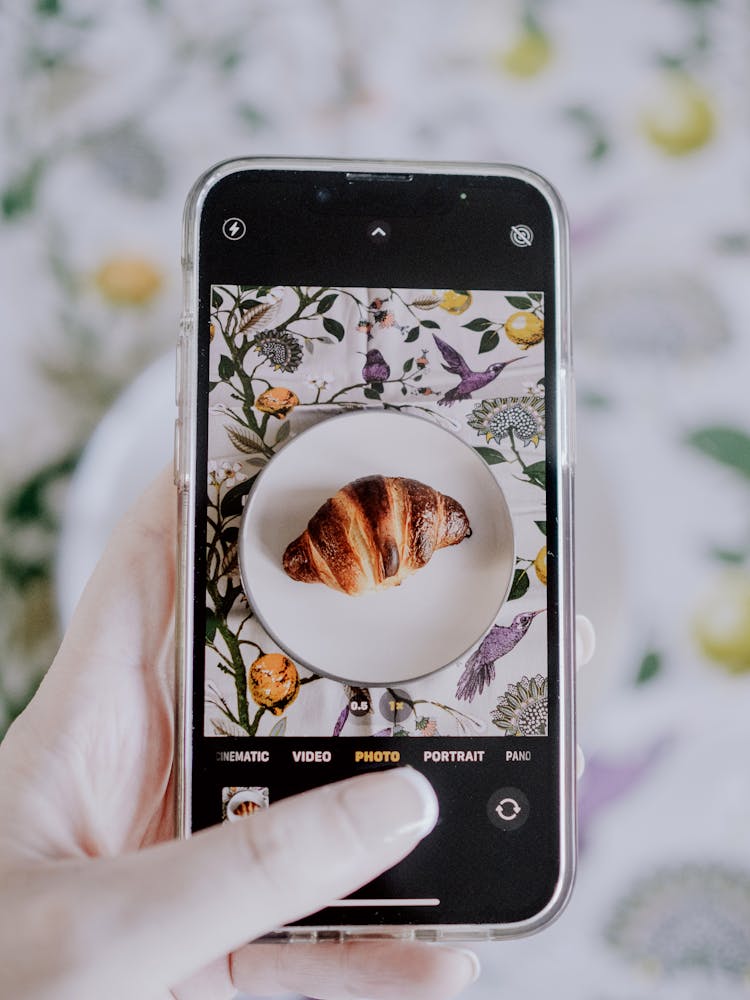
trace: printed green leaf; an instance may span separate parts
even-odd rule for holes
[[[494,324],[488,319],[479,317],[463,325],[463,327],[474,332],[482,332]]]
[[[409,343],[413,342],[418,339],[419,333],[419,327],[415,326],[410,329],[407,334],[405,338],[405,343]]]
[[[243,482],[238,484],[230,489],[224,496],[221,502],[220,511],[222,519],[227,519],[234,516],[238,516],[242,511],[243,503],[243,499],[249,492],[255,481],[255,474]]]
[[[408,391],[406,386],[402,384],[401,389],[401,394],[405,396],[405,394],[406,396]]]
[[[543,300],[543,293],[528,292],[528,297],[537,303],[541,303]]]
[[[225,425],[225,429],[231,442],[236,449],[246,454],[255,454],[264,450],[264,445],[262,440],[253,432],[248,429],[240,429],[230,425]]]
[[[43,160],[36,160],[26,172],[13,179],[0,193],[0,209],[4,218],[9,220],[26,213],[33,209],[35,204],[38,190],[43,174],[44,164]]]
[[[225,381],[230,379],[235,373],[235,366],[233,361],[226,355],[221,355],[219,362],[218,370],[220,378]]]
[[[432,320],[426,319],[424,320],[420,320],[420,325],[423,327],[433,329],[440,329],[440,324]]]
[[[268,734],[271,737],[282,737],[285,733],[287,725],[287,718],[283,717],[276,722]]]
[[[284,421],[280,427],[276,436],[275,443],[276,446],[284,443],[289,437],[291,430],[291,426],[288,421]]]
[[[542,488],[546,488],[546,465],[544,461],[540,461],[527,466],[524,470],[529,479]]]
[[[369,399],[374,400],[380,400],[380,394],[369,387],[364,389],[364,396]]]
[[[510,305],[519,310],[526,310],[531,308],[533,304],[530,298],[519,296],[506,296],[506,300]]]
[[[536,521],[534,522],[539,529],[543,535],[547,536],[547,524],[546,520],[542,521]]]
[[[240,301],[239,304],[240,311],[244,313],[244,312],[262,304],[256,299],[254,298],[245,298]]]
[[[739,429],[723,426],[715,426],[701,429],[690,434],[687,439],[687,443],[720,463],[733,469],[746,477],[750,478],[750,435]]]
[[[206,639],[207,643],[213,643],[214,641],[218,623],[218,619],[213,610],[208,608],[206,610]]]
[[[508,598],[508,600],[514,600],[523,596],[529,588],[530,583],[527,571],[524,569],[516,569],[514,575],[513,581]]]
[[[490,465],[500,464],[506,461],[506,459],[502,453],[491,448],[482,446],[476,446],[475,449],[482,458]]]
[[[711,555],[719,561],[730,564],[737,565],[742,564],[748,556],[747,552],[716,547],[712,550]]]
[[[325,317],[323,320],[323,325],[325,330],[339,341],[339,342],[343,340],[345,333],[343,325],[339,322],[329,317]]]
[[[372,389],[380,395],[384,390],[384,386],[382,382],[378,381],[374,381],[370,383]]]
[[[403,366],[403,373],[405,374],[409,372],[412,368],[414,363],[414,359],[409,357]]]
[[[322,314],[328,311],[333,305],[338,295],[334,293],[324,296],[319,302],[317,308],[317,313]]]
[[[642,684],[648,682],[658,675],[662,671],[663,665],[661,653],[652,650],[647,653],[641,662],[636,678],[636,684]]]
[[[499,337],[496,331],[492,330],[487,330],[483,335],[480,342],[479,350],[478,354],[486,353],[495,349],[499,343]]]
[[[218,381],[209,381],[208,386],[209,393],[213,391],[219,383]]]
[[[217,309],[221,306],[223,301],[222,297],[219,292],[212,288],[211,297],[211,302],[212,308]]]

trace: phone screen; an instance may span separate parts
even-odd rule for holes
[[[426,773],[440,799],[440,819],[434,831],[403,863],[300,926],[509,924],[534,918],[554,896],[561,879],[560,724],[560,613],[566,573],[559,510],[558,236],[551,206],[538,188],[516,177],[254,169],[231,172],[209,189],[200,212],[198,252],[197,367],[191,698],[190,829],[233,821],[311,787],[379,768],[408,764]]]

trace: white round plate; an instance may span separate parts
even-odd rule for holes
[[[493,624],[510,588],[515,562],[513,527],[505,496],[482,458],[453,434],[427,419],[379,410],[331,417],[293,438],[270,462],[258,479],[247,502],[240,535],[240,568],[249,602],[270,636],[298,663],[316,672],[361,686],[381,686],[412,680],[447,666],[466,654]],[[429,563],[392,589],[349,596],[320,583],[294,582],[283,570],[282,558],[287,545],[301,533],[320,506],[346,484],[358,478],[377,474],[389,477],[411,477],[457,500],[467,513],[473,534],[458,544],[436,551]]]

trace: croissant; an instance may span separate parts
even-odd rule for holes
[[[324,503],[311,518],[305,531],[288,545],[283,556],[283,568],[292,579],[306,583],[319,582],[350,596],[372,590],[381,590],[398,585],[408,576],[425,565],[437,549],[457,544],[472,533],[465,509],[457,501],[418,481],[407,478],[373,475],[358,479],[346,485]]]

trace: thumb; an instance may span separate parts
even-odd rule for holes
[[[78,914],[96,914],[96,943],[89,941],[88,954],[97,956],[97,969],[91,969],[97,989],[106,979],[111,996],[145,996],[186,978],[197,969],[273,929],[315,911],[353,891],[402,859],[434,826],[438,813],[437,799],[427,779],[414,769],[401,767],[328,785],[289,799],[238,822],[201,832],[184,842],[170,842],[110,861],[95,862],[77,882]],[[111,993],[111,984],[122,984],[120,992]]]

